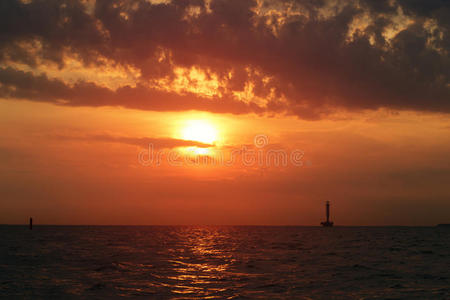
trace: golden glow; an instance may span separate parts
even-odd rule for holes
[[[181,134],[181,138],[185,140],[195,141],[207,144],[215,144],[218,139],[218,132],[216,127],[210,122],[204,119],[196,119],[192,120],[189,120],[184,123]],[[210,148],[194,147],[189,147],[186,149],[187,153],[198,155],[206,155],[210,154]]]
[[[207,148],[191,147],[190,146],[187,150],[194,153],[194,154],[201,155],[206,155],[210,153],[209,149]]]
[[[217,131],[215,127],[209,122],[204,120],[189,120],[183,129],[182,136],[183,139],[188,140],[195,141],[207,144],[213,144],[217,139]]]

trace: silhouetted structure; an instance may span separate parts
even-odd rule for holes
[[[32,218],[30,216],[29,225],[29,229],[32,230],[33,222]]]
[[[330,204],[328,200],[326,203],[326,220],[325,222],[321,222],[321,225],[325,227],[331,227],[333,226],[333,222],[330,222],[329,217],[330,214],[329,210]]]

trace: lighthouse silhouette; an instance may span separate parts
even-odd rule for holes
[[[326,220],[325,222],[321,222],[321,225],[325,227],[331,227],[333,226],[333,222],[330,222],[329,218],[330,214],[330,205],[329,201],[326,201]]]

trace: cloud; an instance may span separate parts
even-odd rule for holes
[[[115,136],[104,134],[99,135],[78,136],[70,135],[54,135],[51,137],[58,140],[79,141],[100,142],[115,143],[119,143],[138,146],[140,147],[147,148],[151,145],[157,149],[168,149],[180,147],[212,147],[212,145],[204,143],[193,141],[184,140],[171,138],[162,138],[140,137],[135,137]]]
[[[233,99],[217,98],[209,99],[190,93],[182,95],[150,88],[140,85],[135,87],[125,86],[114,91],[91,82],[80,81],[71,86],[58,79],[49,79],[46,75],[42,74],[37,76],[31,73],[13,69],[14,68],[0,68],[0,97],[7,98],[27,99],[28,100],[42,102],[51,102],[59,105],[74,106],[120,106],[137,109],[159,111],[203,110],[212,112],[243,113],[261,111],[263,109],[254,104],[247,104]]]
[[[287,113],[310,119],[322,118],[337,108],[350,110],[386,108],[450,112],[450,9],[448,2],[436,0],[428,1],[332,1],[284,0],[262,1],[241,0],[231,1],[174,0],[168,3],[156,4],[144,0],[112,1],[97,0],[91,10],[80,1],[32,1],[26,4],[20,1],[8,0],[0,3],[0,61],[4,66],[1,72],[12,74],[18,79],[14,82],[3,75],[0,79],[2,96],[63,103],[70,105],[112,105],[151,110],[187,110],[192,109],[216,112],[247,113]],[[81,82],[69,87],[61,81],[12,70],[12,63],[26,64],[38,70],[42,64],[55,63],[62,69],[67,56],[76,57],[88,66],[100,64],[106,59],[120,65],[136,68],[141,75],[136,87],[125,86],[115,91],[100,87],[94,82]],[[208,97],[194,91],[177,91],[171,88],[177,77],[177,68],[202,70],[208,76],[216,76],[218,84],[214,96]],[[47,89],[27,86],[20,82],[24,76],[30,82],[45,82]],[[162,80],[168,84],[164,90],[158,83]],[[238,94],[250,95],[245,99],[239,98]]]

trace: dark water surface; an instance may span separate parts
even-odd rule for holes
[[[450,299],[450,229],[428,227],[340,227],[330,228],[308,227],[241,227],[139,226],[135,227],[117,226],[36,226],[31,232],[26,226],[0,226],[0,297],[5,298],[20,298],[39,299],[116,298],[120,297],[166,299],[254,299]]]

